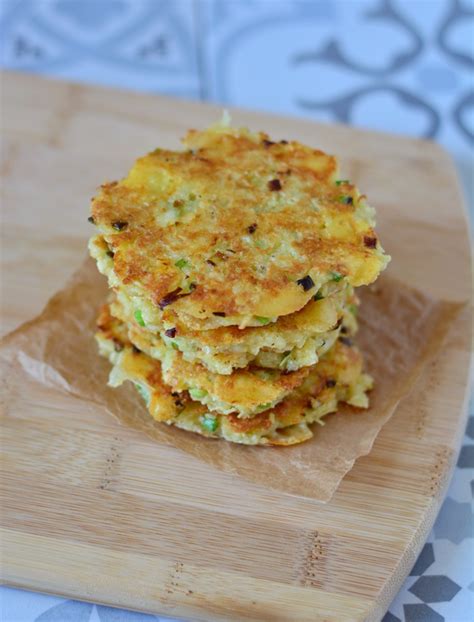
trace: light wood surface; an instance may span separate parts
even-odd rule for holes
[[[2,530],[3,576],[8,584],[193,620],[347,621],[380,619],[411,567],[436,516],[452,470],[464,424],[471,332],[471,313],[469,307],[451,330],[443,353],[428,365],[412,394],[403,401],[378,438],[370,455],[358,461],[328,505],[281,494],[221,473],[169,447],[161,447],[136,432],[122,427],[84,401],[35,385],[25,395],[20,377],[8,382],[3,419]],[[88,202],[99,182],[124,175],[136,156],[159,146],[175,146],[187,127],[203,127],[221,115],[217,107],[164,98],[53,82],[25,75],[6,74],[2,78],[3,171],[2,329],[4,333],[36,314],[83,258],[88,231]],[[469,300],[471,279],[467,228],[456,178],[449,158],[439,147],[423,141],[235,110],[234,122],[267,131],[277,138],[295,138],[341,155],[344,176],[354,179],[378,209],[380,235],[393,258],[390,272],[410,285],[422,285],[428,293],[454,301]]]

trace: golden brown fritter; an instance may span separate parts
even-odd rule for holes
[[[276,369],[266,369],[250,366],[244,369],[238,369],[229,375],[213,374],[198,362],[191,363],[185,360],[181,352],[173,348],[167,347],[163,342],[154,349],[154,353],[161,364],[162,380],[176,392],[188,391],[193,399],[201,402],[210,410],[223,414],[236,413],[240,416],[250,417],[281,401],[294,389],[302,383],[310,370],[309,366],[293,372],[287,372]],[[128,338],[136,348],[149,354],[149,340],[147,334],[133,326],[128,326]],[[115,321],[110,312],[110,307],[107,305],[103,307],[99,321],[99,328],[107,333],[110,325],[115,326]],[[120,322],[120,331],[126,325]]]
[[[221,124],[202,132],[190,131],[185,139],[185,150],[178,152],[158,149],[137,161],[125,179],[104,185],[92,203],[92,216],[111,257],[109,280],[139,304],[145,318],[151,324],[166,320],[170,310],[185,321],[192,319],[202,323],[199,329],[222,325],[261,326],[300,309],[326,284],[345,280],[353,286],[367,284],[375,280],[388,261],[374,231],[373,212],[353,184],[339,180],[335,158],[295,142],[274,143],[264,134],[232,129]]]
[[[251,364],[255,366],[291,371],[316,363],[319,357],[329,349],[337,338],[343,323],[346,328],[350,324],[352,333],[357,323],[348,308],[356,308],[356,299],[352,292],[341,291],[321,300],[312,301],[298,312],[279,318],[277,322],[259,328],[253,327],[242,329],[232,326],[200,331],[191,330],[180,319],[170,328],[161,327],[159,332],[152,331],[145,323],[140,313],[135,312],[130,302],[119,293],[119,300],[115,297],[110,301],[112,314],[131,327],[141,340],[142,348],[153,357],[161,358],[163,346],[176,348],[183,353],[184,359],[191,363],[201,362],[210,372],[229,375],[236,369],[245,367]]]
[[[132,381],[146,402],[150,414],[157,420],[212,438],[221,438],[233,442],[257,445],[289,445],[302,442],[312,437],[313,433],[308,425],[320,421],[326,415],[337,410],[338,402],[346,402],[356,407],[366,408],[368,404],[366,393],[372,386],[371,378],[362,372],[362,357],[356,348],[339,341],[309,373],[302,384],[280,404],[264,411],[251,418],[240,418],[234,414],[222,415],[211,412],[202,403],[192,400],[188,391],[177,392],[162,382],[161,364],[134,347],[128,339],[126,327],[118,320],[112,317],[105,305],[100,314],[97,322],[99,330],[96,335],[101,354],[109,359],[113,365],[109,383],[113,386],[118,386],[126,380]]]

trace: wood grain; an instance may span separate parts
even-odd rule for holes
[[[3,411],[2,536],[4,580],[10,584],[113,605],[197,620],[277,620],[320,621],[379,620],[413,564],[439,508],[456,457],[464,422],[471,335],[471,310],[468,306],[449,334],[443,354],[429,364],[414,389],[382,431],[370,455],[359,460],[328,505],[277,493],[217,471],[169,447],[160,447],[138,433],[120,426],[84,401],[35,385],[25,394],[19,377],[9,378]],[[77,266],[86,251],[88,201],[99,182],[123,175],[135,157],[159,145],[175,147],[187,127],[201,127],[217,119],[221,112],[214,106],[49,81],[26,75],[2,75],[3,147],[2,151],[3,213],[2,332],[6,332],[34,315]],[[342,155],[343,172],[367,192],[378,211],[381,237],[393,258],[391,273],[411,285],[422,285],[428,293],[453,301],[470,301],[471,292],[469,243],[462,201],[451,162],[439,147],[424,141],[242,111],[232,111],[235,123],[267,131],[277,138],[295,138]]]

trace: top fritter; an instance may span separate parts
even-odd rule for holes
[[[146,323],[164,322],[169,311],[203,329],[226,325],[261,326],[300,309],[316,294],[325,295],[345,280],[355,287],[373,282],[388,261],[374,231],[374,213],[354,186],[347,181],[338,179],[337,161],[334,157],[292,141],[273,142],[263,133],[254,134],[219,124],[203,132],[190,131],[184,141],[186,150],[178,152],[158,149],[137,161],[125,179],[103,185],[92,203],[92,218],[105,242],[108,256],[114,260],[107,273],[112,286],[123,290],[140,308]]]

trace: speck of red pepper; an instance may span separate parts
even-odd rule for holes
[[[170,292],[163,298],[158,302],[158,306],[162,311],[166,307],[175,302],[181,298],[189,295],[195,290],[197,286],[194,282],[189,285],[189,292],[184,292],[180,287]]]
[[[124,221],[116,221],[112,223],[112,227],[116,230],[118,231],[122,231],[124,229],[128,226],[128,222]]]
[[[273,179],[268,182],[268,187],[270,191],[279,191],[283,188],[279,179]]]
[[[109,249],[108,251],[107,249],[106,255],[111,258],[115,257],[114,256],[114,252],[113,251]]]
[[[268,148],[275,144],[276,143],[272,141],[267,139],[264,139],[262,142],[262,143],[264,146],[264,147]]]
[[[335,387],[336,385],[336,380],[330,378],[326,380],[326,387],[331,388]]]
[[[304,291],[308,291],[313,288],[316,285],[310,275],[307,275],[302,278],[297,280],[296,283],[302,287]]]
[[[215,262],[209,259],[207,259],[206,262],[208,264],[215,267],[216,266]]]
[[[353,198],[352,196],[344,195],[346,196],[342,196],[339,198],[339,202],[346,205],[352,205],[353,203]]]
[[[176,289],[170,292],[159,301],[158,305],[161,310],[163,310],[163,309],[177,300],[182,296],[182,291],[181,287]]]
[[[368,248],[376,248],[377,244],[377,238],[375,237],[368,236],[364,236],[364,245]]]
[[[219,317],[226,317],[226,313],[224,312],[213,312],[213,315]]]
[[[168,337],[173,338],[176,336],[177,330],[175,327],[172,327],[172,328],[165,330],[165,335]]]
[[[247,230],[249,234],[253,234],[256,230],[258,225],[256,224],[258,223],[252,223],[247,229]]]

